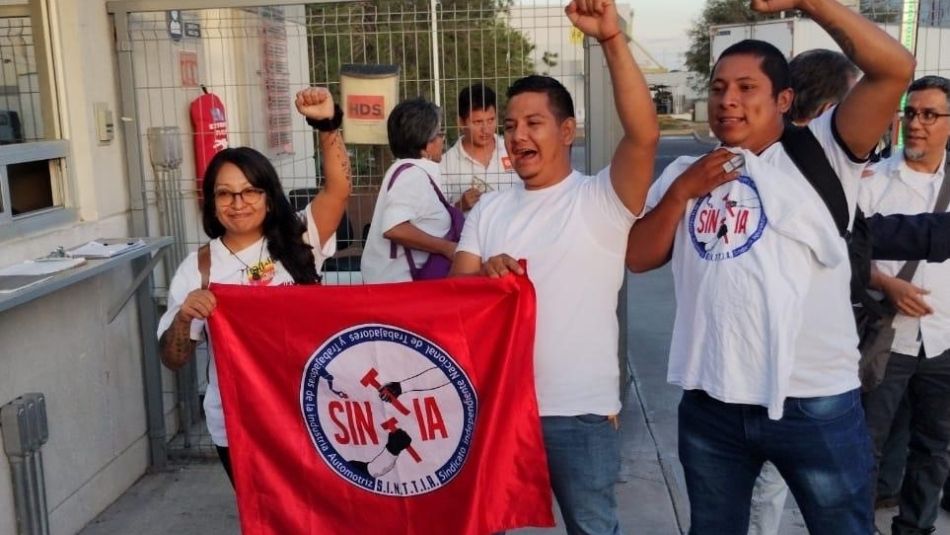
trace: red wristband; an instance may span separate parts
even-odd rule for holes
[[[620,35],[624,32],[622,30],[618,30],[618,31],[608,37],[603,39],[599,39],[598,41],[601,45],[613,39],[619,35]]]

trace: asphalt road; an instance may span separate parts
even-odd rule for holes
[[[708,152],[715,146],[708,144],[701,143],[691,136],[669,136],[661,138],[660,145],[659,143],[655,164],[655,169],[654,173],[655,177],[659,176],[663,169],[679,156],[686,155],[700,155]]]

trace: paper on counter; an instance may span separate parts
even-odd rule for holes
[[[144,240],[119,241],[95,240],[66,252],[67,256],[73,257],[96,258],[109,258],[119,254],[145,246]]]
[[[80,265],[85,262],[85,258],[42,258],[35,260],[30,260],[9,266],[0,270],[0,276],[25,275],[47,275],[57,273]]]

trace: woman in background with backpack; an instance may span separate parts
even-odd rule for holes
[[[350,190],[349,161],[339,129],[343,114],[325,88],[309,88],[297,93],[296,107],[312,127],[320,131],[319,140],[326,180],[324,187],[301,213],[294,213],[272,164],[262,153],[248,147],[228,148],[216,154],[209,164],[203,184],[203,227],[211,241],[187,257],[178,268],[170,284],[167,309],[159,322],[160,352],[163,363],[172,370],[180,369],[193,355],[197,341],[204,335],[206,318],[212,314],[216,305],[214,295],[207,289],[209,282],[258,286],[319,283],[319,270],[325,259],[335,253],[335,232],[347,203]],[[209,381],[204,400],[207,426],[222,463],[233,485],[233,478],[213,350],[209,336],[205,336],[210,357]]]
[[[439,166],[444,148],[441,111],[437,106],[421,98],[415,98],[400,103],[392,111],[386,125],[390,148],[397,159],[387,171],[381,184],[361,263],[363,282],[376,283],[442,278],[447,275],[463,223],[462,212],[447,202],[439,186],[441,182]]]

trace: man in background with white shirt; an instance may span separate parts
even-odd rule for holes
[[[938,263],[920,262],[910,282],[896,277],[905,262],[877,261],[872,276],[872,286],[881,290],[898,311],[893,324],[896,331],[883,382],[865,396],[865,408],[876,457],[880,457],[902,398],[907,394],[911,412],[911,441],[899,503],[899,514],[892,521],[892,534],[931,533],[937,516],[940,491],[950,471],[950,290],[950,261]],[[882,161],[874,170],[874,175],[862,182],[859,204],[869,214],[933,212],[945,175],[948,141],[950,137],[950,80],[937,76],[926,76],[911,84],[903,114],[905,145],[902,152]]]
[[[476,84],[463,89],[458,96],[458,123],[461,128],[461,135],[457,142],[444,154],[440,166],[443,190],[448,199],[461,209],[468,212],[484,192],[506,190],[519,180],[505,148],[503,138],[497,134],[496,94],[492,89],[482,84]]]

